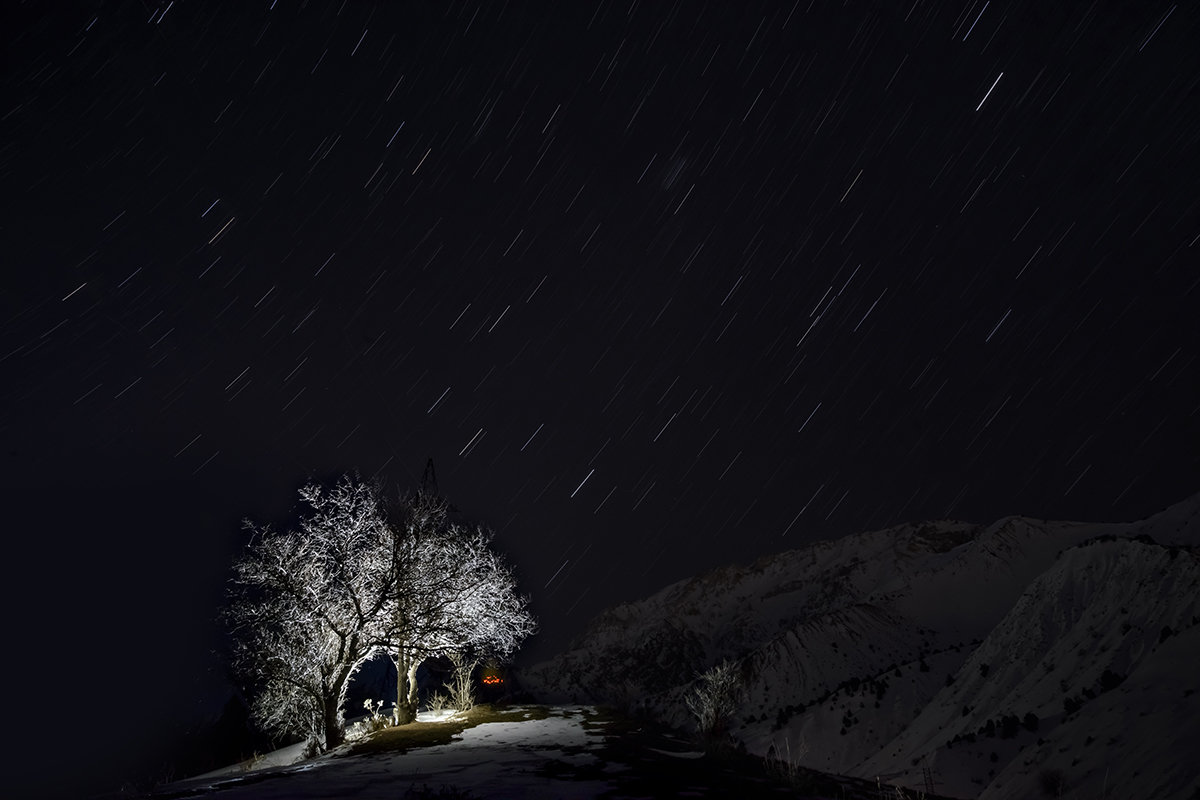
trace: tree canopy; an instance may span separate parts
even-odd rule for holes
[[[416,670],[426,658],[467,651],[504,658],[537,629],[524,597],[518,595],[512,570],[491,547],[492,535],[487,529],[450,522],[445,502],[424,491],[387,503],[380,485],[347,474],[330,489],[312,481],[299,491],[305,508],[298,529],[283,532],[247,521],[252,538],[235,564],[226,616],[233,634],[233,667],[257,690],[250,709],[260,725],[274,735],[301,734],[328,749],[343,740],[342,706],[351,676],[370,658],[385,651],[396,665],[399,680],[395,720],[401,724],[416,718]]]

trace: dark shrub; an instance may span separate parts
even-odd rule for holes
[[[1039,785],[1044,795],[1048,797],[1056,797],[1060,796],[1065,786],[1064,779],[1061,770],[1051,769],[1041,771],[1039,778]]]

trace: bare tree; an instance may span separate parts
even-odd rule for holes
[[[512,571],[490,547],[491,535],[486,530],[448,523],[445,503],[422,492],[385,512],[378,487],[346,475],[330,491],[312,482],[299,492],[308,509],[297,531],[282,533],[246,522],[253,535],[246,553],[234,563],[235,577],[226,614],[234,634],[234,667],[260,689],[251,708],[261,727],[275,734],[299,733],[329,749],[344,740],[342,706],[350,678],[363,663],[380,651],[391,654],[399,675],[395,721],[400,724],[415,720],[417,705],[416,671],[425,658],[464,651],[505,657],[536,628],[525,598],[518,596]]]
[[[537,627],[527,608],[527,599],[517,594],[514,575],[502,558],[491,549],[491,533],[480,527],[469,527],[449,522],[446,504],[438,497],[422,492],[402,503],[401,523],[392,527],[394,559],[391,572],[396,576],[395,601],[392,607],[391,626],[385,636],[398,671],[396,717],[398,725],[414,720],[418,704],[416,670],[428,658],[465,652],[506,658]]]
[[[346,475],[330,491],[312,482],[299,491],[308,509],[298,531],[280,532],[245,522],[254,535],[245,554],[235,562],[231,601],[226,611],[234,636],[234,668],[259,688],[251,712],[264,729],[274,734],[301,734],[332,748],[343,740],[342,704],[349,680],[358,667],[386,644],[380,619],[387,610],[394,579],[386,552],[389,536],[375,487]]]

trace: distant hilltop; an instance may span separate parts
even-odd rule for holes
[[[566,652],[521,674],[522,684],[548,700],[609,703],[640,711],[684,729],[692,725],[685,698],[694,689],[699,672],[727,659],[737,664],[742,698],[730,734],[753,753],[788,752],[805,767],[959,797],[1012,800],[1042,796],[1133,797],[1186,800],[1200,796],[1200,769],[1194,750],[1200,732],[1200,504],[1200,493],[1145,520],[1128,523],[1058,522],[1011,516],[986,525],[952,521],[913,523],[824,542],[675,583],[644,600],[606,610]]]

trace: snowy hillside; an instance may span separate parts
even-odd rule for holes
[[[990,798],[1032,797],[1054,782],[1089,795],[1191,798],[1200,774],[1184,743],[1200,740],[1200,562],[1200,494],[1141,522],[1094,524],[1007,517],[987,526],[941,520],[849,536],[677,583],[642,601],[601,614],[569,651],[522,674],[522,683],[548,699],[626,704],[639,699],[653,715],[683,727],[690,723],[682,700],[697,672],[727,657],[739,660],[745,697],[733,732],[752,752],[766,754],[773,746],[803,753],[802,763],[814,769],[924,788],[928,779],[944,795]]]

